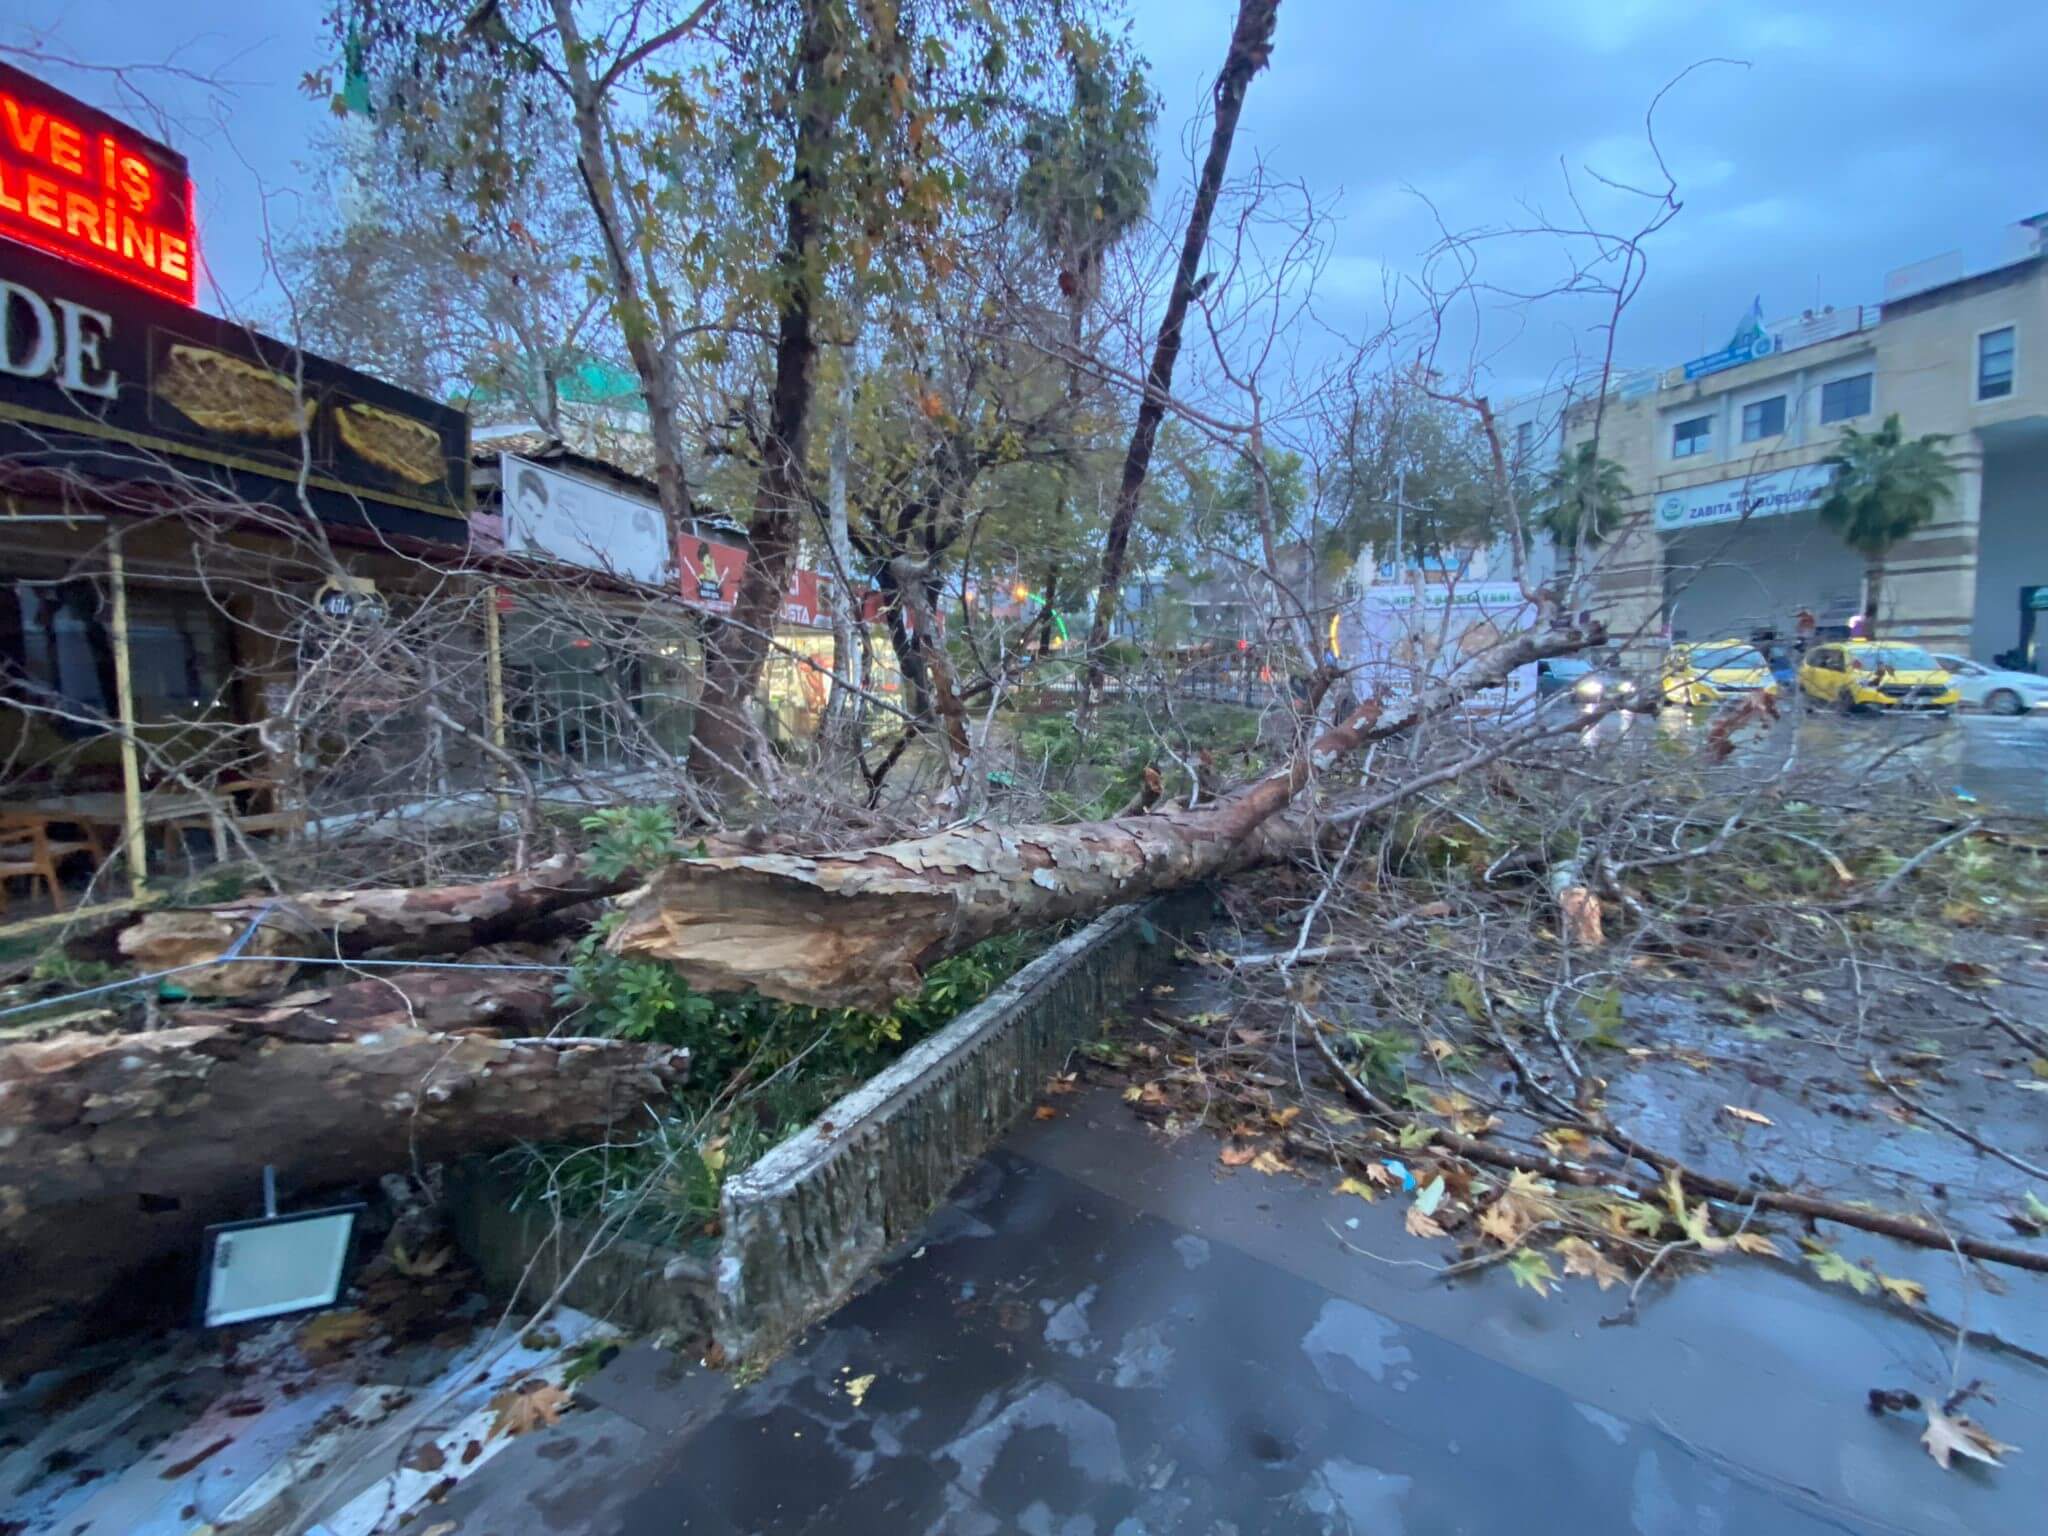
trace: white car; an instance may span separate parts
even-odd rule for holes
[[[2029,672],[2001,670],[1955,655],[1935,654],[1934,660],[1952,676],[1965,707],[1978,708],[2000,715],[2020,715],[2033,709],[2048,707],[2048,677]]]

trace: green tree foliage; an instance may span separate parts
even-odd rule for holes
[[[1866,561],[1865,618],[1872,633],[1876,629],[1886,559],[1895,546],[1929,523],[1954,495],[1955,472],[1943,450],[1947,435],[1927,434],[1913,440],[1904,436],[1899,416],[1893,412],[1873,434],[1845,426],[1836,452],[1823,461],[1836,472],[1827,496],[1818,509],[1818,518]]]
[[[1567,572],[1576,572],[1582,550],[1595,550],[1613,536],[1626,516],[1626,505],[1630,492],[1621,464],[1598,455],[1595,441],[1580,442],[1551,469],[1536,488],[1535,509],[1538,522],[1562,554]]]

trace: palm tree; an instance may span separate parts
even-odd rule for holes
[[[1621,464],[1598,456],[1596,442],[1584,441],[1560,460],[1542,480],[1536,495],[1539,523],[1563,555],[1566,589],[1574,583],[1582,550],[1593,550],[1611,538],[1624,519],[1630,491]]]
[[[1886,558],[1894,546],[1932,521],[1939,508],[1954,495],[1954,470],[1942,449],[1947,435],[1931,433],[1914,440],[1905,439],[1898,414],[1892,413],[1875,434],[1844,428],[1837,452],[1824,461],[1835,473],[1827,496],[1818,509],[1819,520],[1866,560],[1865,612],[1866,633],[1875,634]]]

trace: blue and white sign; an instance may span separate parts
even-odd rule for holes
[[[1823,497],[1834,475],[1827,465],[1809,465],[1714,482],[1660,494],[1655,501],[1654,526],[1661,532],[1674,532],[1693,527],[1806,511]]]
[[[1729,344],[1719,351],[1688,362],[1683,366],[1684,377],[1688,380],[1736,367],[1768,356],[1782,349],[1781,340],[1764,330],[1759,295],[1736,330]]]

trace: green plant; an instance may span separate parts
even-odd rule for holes
[[[1885,562],[1893,547],[1932,521],[1941,507],[1954,496],[1955,473],[1941,447],[1948,437],[1932,433],[1910,441],[1904,437],[1899,416],[1893,412],[1875,434],[1844,427],[1839,450],[1823,462],[1835,471],[1828,495],[1817,510],[1818,519],[1866,561],[1864,612],[1868,633],[1875,634]]]
[[[1544,479],[1537,494],[1538,520],[1563,556],[1567,580],[1576,572],[1581,550],[1595,549],[1611,537],[1622,522],[1630,493],[1622,467],[1616,461],[1598,457],[1596,442],[1585,441],[1560,460]]]
[[[678,834],[672,810],[661,806],[639,805],[601,809],[581,818],[582,829],[597,834],[588,853],[591,869],[600,879],[613,880],[630,871],[652,873],[679,856],[702,856],[706,846],[701,841],[686,855],[678,846]]]

